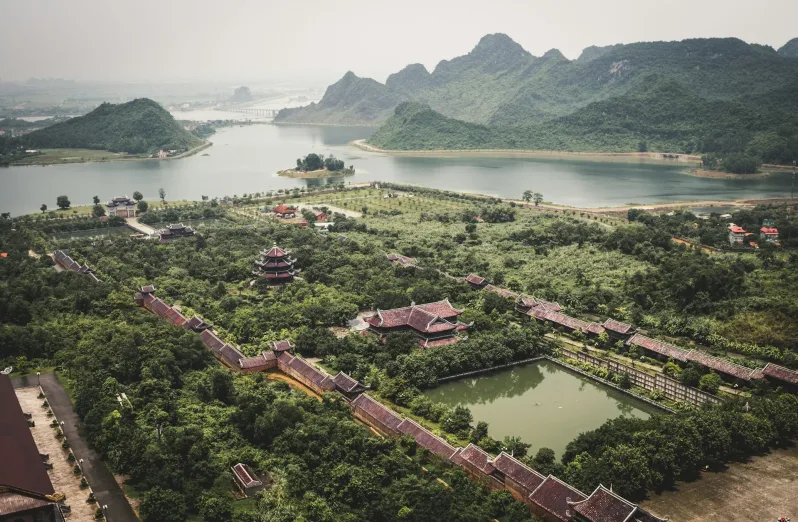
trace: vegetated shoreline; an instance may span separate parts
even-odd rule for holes
[[[771,176],[775,172],[767,171],[763,171],[751,174],[739,174],[713,170],[704,169],[698,168],[700,169],[689,169],[686,173],[691,176],[716,179],[759,179]],[[765,167],[770,169],[770,166]]]
[[[8,166],[17,167],[43,166],[69,164],[94,163],[125,161],[154,161],[173,160],[180,159],[194,155],[212,146],[212,142],[206,141],[200,145],[181,154],[163,159],[120,154],[108,151],[93,149],[40,149],[44,151],[51,150],[74,150],[77,156],[82,152],[89,152],[92,154],[96,154],[104,152],[110,156],[103,158],[91,158],[83,160],[64,160],[64,158],[52,158],[48,161],[46,157],[41,161],[19,162],[13,162]],[[30,159],[35,159],[35,156]]]
[[[351,169],[343,169],[339,171],[330,171],[325,168],[312,171],[301,171],[294,169],[287,169],[276,172],[279,176],[300,179],[322,179],[332,177],[343,177],[355,174]]]
[[[428,156],[448,157],[461,156],[477,156],[503,158],[524,157],[539,157],[543,158],[572,157],[604,159],[622,159],[651,160],[659,162],[675,162],[684,163],[701,161],[701,157],[696,155],[655,152],[583,152],[523,149],[443,149],[421,150],[392,150],[384,149],[368,144],[365,139],[351,141],[350,144],[364,151],[396,155],[423,157]]]

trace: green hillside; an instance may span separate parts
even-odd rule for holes
[[[150,99],[140,98],[127,103],[117,104],[104,103],[91,112],[83,116],[74,118],[28,134],[20,139],[21,143],[30,148],[67,148],[98,149],[135,154],[155,152],[160,149],[188,150],[200,144],[201,140],[183,129],[165,109]]]
[[[384,84],[349,73],[329,88],[320,102],[306,107],[281,111],[276,118],[277,122],[380,124],[392,116],[394,107],[403,101],[419,101],[446,116],[469,122],[496,125],[527,125],[568,115],[592,103],[623,95],[638,87],[646,77],[657,74],[679,82],[689,93],[711,101],[731,101],[788,88],[798,82],[798,61],[791,58],[796,44],[790,42],[778,52],[769,47],[746,43],[736,38],[687,40],[678,42],[649,42],[586,48],[577,60],[570,61],[554,48],[540,57],[534,57],[505,34],[485,35],[470,53],[450,60],[441,61],[430,74],[421,64],[411,65],[389,77]]]
[[[791,58],[798,58],[798,38],[793,38],[778,50],[778,52],[781,56]]]
[[[592,103],[566,116],[524,125],[480,125],[449,118],[422,104],[405,103],[397,107],[394,114],[368,141],[375,146],[389,150],[482,149],[515,149],[616,152],[635,152],[641,150],[680,153],[717,153],[746,152],[757,156],[767,162],[788,162],[798,157],[798,118],[795,111],[781,111],[774,107],[798,103],[798,86],[787,87],[761,97],[773,103],[771,108],[760,98],[730,101],[709,100],[696,95],[677,81],[658,75],[650,75],[640,80],[627,94]]]

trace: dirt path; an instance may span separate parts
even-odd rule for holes
[[[754,457],[749,463],[733,463],[725,471],[704,473],[694,482],[677,484],[677,490],[665,492],[659,495],[652,494],[650,499],[641,503],[642,507],[669,517],[672,521],[687,522],[713,522],[718,521],[731,522],[776,521],[780,516],[798,518],[798,446],[787,449],[777,450],[763,457]]]
[[[94,450],[90,448],[82,435],[82,428],[78,416],[74,411],[69,395],[53,373],[45,373],[40,376],[40,382],[52,410],[59,421],[63,423],[63,432],[68,440],[77,459],[83,459],[82,469],[98,501],[97,506],[107,505],[106,517],[109,522],[139,522],[134,512],[121,489],[105,464]],[[15,388],[19,388],[36,385],[37,380],[36,375],[12,379]],[[75,510],[77,502],[73,502],[72,506]],[[48,422],[43,425],[49,430]],[[60,458],[50,455],[53,460]]]

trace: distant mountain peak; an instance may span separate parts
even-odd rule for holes
[[[541,57],[549,59],[553,58],[562,59],[566,59],[564,55],[558,49],[554,48],[553,48],[549,50]]]
[[[793,58],[798,58],[798,38],[793,38],[778,50],[778,54],[784,57]]]
[[[516,55],[530,58],[531,54],[520,45],[507,35],[502,33],[495,33],[483,36],[470,54],[474,56],[505,55]]]
[[[408,91],[414,91],[428,84],[430,76],[430,74],[422,64],[417,63],[408,65],[400,71],[389,75],[384,85],[390,89]]]

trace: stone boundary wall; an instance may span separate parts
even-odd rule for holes
[[[706,403],[723,403],[722,399],[692,387],[683,384],[662,374],[652,375],[616,361],[603,359],[580,352],[563,348],[559,349],[564,356],[618,373],[628,374],[634,385],[648,391],[661,390],[665,398],[674,401],[683,402],[695,406],[700,406]]]

